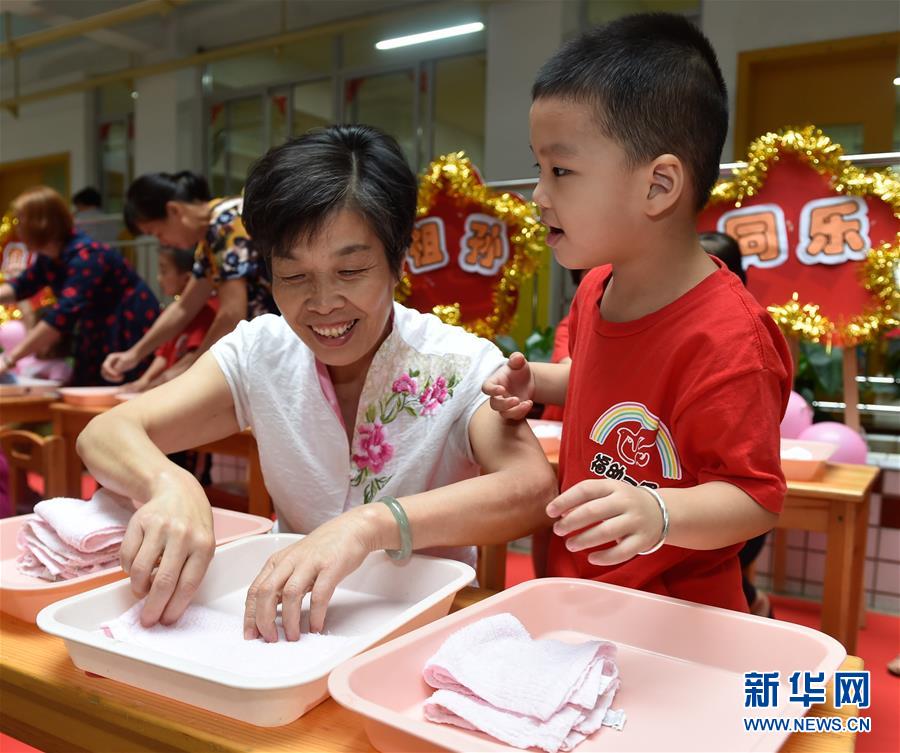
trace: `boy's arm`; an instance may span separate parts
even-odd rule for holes
[[[648,490],[619,481],[598,479],[585,481],[575,485],[547,506],[548,516],[559,519],[554,525],[554,533],[564,536],[581,529],[586,529],[566,541],[568,549],[576,551],[593,548],[615,541],[615,546],[589,554],[588,560],[595,565],[615,565],[652,548],[659,542],[663,532],[663,514],[655,498]],[[773,528],[779,516],[760,505],[748,494],[735,485],[720,481],[712,481],[689,488],[670,488],[657,490],[666,507],[669,519],[669,527],[665,543],[694,550],[718,549],[749,539]]]
[[[563,405],[565,402],[571,365],[571,358],[565,363],[532,363],[531,367],[534,375],[535,389],[534,397],[537,402],[545,404]]]

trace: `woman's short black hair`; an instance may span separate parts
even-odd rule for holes
[[[158,253],[167,257],[179,272],[184,273],[191,272],[193,268],[195,256],[193,250],[177,248],[169,246],[161,246]]]
[[[746,286],[747,278],[742,261],[743,257],[738,242],[732,237],[722,232],[704,232],[699,234],[699,241],[704,250],[709,254],[719,258]]]
[[[591,106],[601,132],[624,148],[631,166],[648,163],[662,154],[671,153],[680,158],[690,174],[696,210],[702,209],[719,174],[719,161],[727,132],[728,110],[726,87],[713,47],[700,30],[686,17],[669,13],[650,13],[627,16],[585,32],[562,46],[539,70],[532,88],[532,99],[558,98]]]
[[[211,195],[206,179],[189,171],[182,171],[174,174],[160,172],[145,174],[139,177],[129,186],[123,211],[125,223],[132,233],[141,234],[137,223],[165,219],[167,215],[166,206],[169,201],[178,201],[187,203],[210,201]]]
[[[363,216],[384,246],[390,268],[399,275],[410,243],[416,214],[417,182],[396,139],[375,128],[364,125],[335,125],[312,131],[271,149],[251,167],[244,190],[242,220],[259,253],[266,259],[289,256],[292,247],[299,240],[309,240],[315,237],[334,213],[343,209],[353,209]]]

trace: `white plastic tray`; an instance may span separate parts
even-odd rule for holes
[[[38,612],[51,603],[125,577],[124,572],[117,566],[67,580],[49,581],[26,575],[18,571],[16,560],[19,554],[16,541],[20,528],[35,514],[27,514],[0,520],[0,611],[34,624]],[[217,546],[248,536],[267,533],[273,527],[273,521],[263,517],[235,511],[212,507],[213,523]]]
[[[330,634],[357,637],[346,648],[314,666],[292,668],[280,677],[266,678],[244,676],[183,660],[164,653],[110,639],[101,632],[100,626],[129,609],[136,601],[127,582],[119,582],[54,603],[40,612],[36,621],[41,630],[63,638],[72,660],[78,668],[259,726],[279,726],[295,720],[328,696],[327,678],[334,667],[358,653],[447,614],[456,593],[474,578],[473,568],[457,561],[414,555],[406,564],[397,566],[382,552],[371,553],[360,567],[339,585],[329,605],[326,628]],[[295,534],[271,534],[243,539],[218,548],[194,603],[235,614],[242,614],[247,588],[270,555],[303,537]]]

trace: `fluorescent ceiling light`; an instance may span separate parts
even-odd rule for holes
[[[429,31],[411,35],[384,40],[377,42],[375,47],[380,50],[384,50],[424,43],[446,38],[483,31],[484,25],[481,21]]]
[[[893,83],[896,86],[900,86],[900,76],[894,78]]]

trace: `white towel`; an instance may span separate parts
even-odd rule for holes
[[[159,624],[147,629],[140,624],[139,616],[144,602],[140,601],[122,615],[101,627],[108,636],[132,645],[140,646],[168,656],[183,659],[240,676],[269,678],[290,676],[335,657],[338,652],[345,651],[347,659],[352,654],[348,650],[358,637],[308,633],[303,633],[297,642],[287,641],[278,621],[279,642],[267,643],[262,639],[248,640],[243,639],[243,615],[224,612],[199,605],[190,605],[175,625],[167,626]]]
[[[482,731],[517,747],[538,747],[549,752],[568,750],[604,725],[622,728],[625,718],[623,713],[609,709],[619,685],[615,644],[596,640],[573,644],[547,639],[534,641],[520,621],[505,612],[471,624],[449,637],[423,669],[423,678],[437,690],[423,707],[427,719]]]
[[[52,581],[70,579],[118,565],[120,546],[134,508],[129,500],[106,490],[98,490],[89,501],[67,498],[54,498],[40,502],[35,507],[35,514],[24,522],[17,535],[17,545],[20,551],[17,561],[18,570],[26,575]]]

